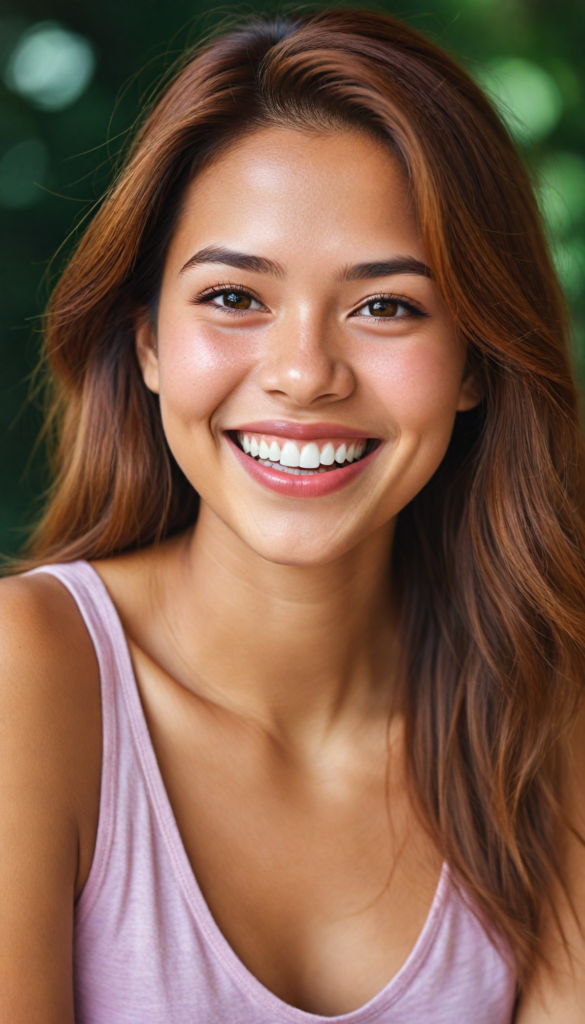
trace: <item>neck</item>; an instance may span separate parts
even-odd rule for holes
[[[389,570],[393,523],[376,532],[340,558],[328,564],[309,567],[273,564],[256,554],[203,504],[196,529],[177,544],[174,554],[180,564],[179,573],[160,574],[160,578],[174,581],[162,595],[163,606],[173,610],[173,633],[185,667],[184,681],[199,693],[254,718],[280,738],[294,740],[294,734],[321,736],[341,721],[379,712],[381,704],[388,706],[392,628]],[[195,666],[196,678],[188,679],[189,668]]]

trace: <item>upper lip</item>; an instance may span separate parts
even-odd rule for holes
[[[310,440],[322,438],[346,438],[350,437],[365,438],[371,438],[373,434],[348,426],[329,423],[302,423],[277,420],[273,421],[257,421],[240,425],[229,429],[245,433],[254,433],[279,436],[295,440]]]

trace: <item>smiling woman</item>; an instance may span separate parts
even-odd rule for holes
[[[55,484],[19,576],[2,582],[0,720],[1,856],[0,1013],[12,1022],[213,1024],[342,1021],[348,1024],[499,1024],[578,1020],[583,1000],[585,860],[579,838],[585,827],[581,694],[585,648],[583,450],[561,295],[549,258],[529,182],[506,130],[477,86],[443,52],[394,19],[364,11],[326,11],[276,23],[253,21],[190,54],[144,122],[124,167],[56,288],[45,323],[54,394]]]
[[[418,228],[401,165],[376,139],[348,130],[308,134],[292,128],[275,127],[254,131],[201,171],[186,191],[182,213],[168,249],[157,305],[156,326],[150,317],[137,329],[137,350],[147,386],[158,394],[166,438],[177,462],[204,501],[239,533],[245,522],[247,543],[272,562],[301,561],[336,557],[395,516],[433,474],[447,449],[456,411],[476,405],[480,398],[473,374],[464,375],[465,352],[423,260]],[[340,493],[338,507],[320,502],[310,510],[312,529],[305,529],[307,508],[289,503],[279,513],[277,531],[267,529],[275,500],[264,489],[289,497],[325,497],[352,485],[352,497]],[[250,478],[264,487],[260,492],[235,474],[234,458]],[[234,382],[249,381],[245,402]],[[219,239],[230,241],[230,247],[213,245]],[[361,504],[368,494],[368,517]]]

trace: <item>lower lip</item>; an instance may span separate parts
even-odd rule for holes
[[[316,473],[305,476],[287,473],[264,466],[242,451],[229,435],[224,434],[235,456],[252,478],[279,495],[304,498],[325,496],[337,491],[350,484],[369,466],[381,447],[380,443],[371,453],[358,461],[342,468],[324,473]]]

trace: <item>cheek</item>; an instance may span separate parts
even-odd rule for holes
[[[214,411],[239,384],[248,371],[252,355],[250,347],[229,335],[200,325],[194,328],[192,324],[187,327],[175,325],[167,330],[159,330],[160,399],[163,416],[165,423],[186,426],[209,420]]]
[[[438,338],[428,342],[422,341],[389,343],[388,347],[381,346],[375,353],[369,353],[368,365],[364,369],[370,389],[381,409],[386,409],[401,436],[416,435],[421,439],[426,435],[429,441],[433,436],[441,444],[445,434],[450,436],[459,396],[464,363],[462,355],[453,341],[437,344]]]

